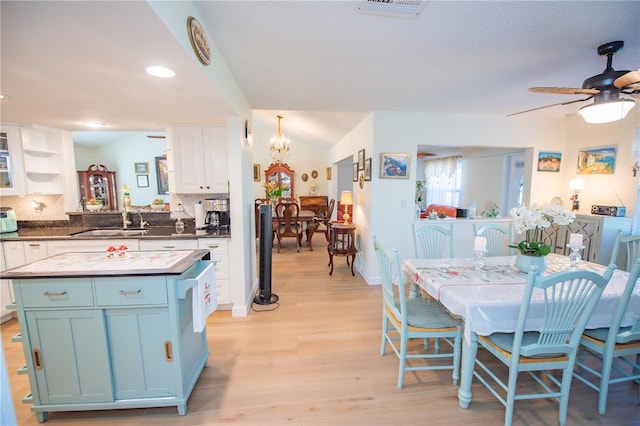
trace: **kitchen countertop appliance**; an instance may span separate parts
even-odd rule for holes
[[[208,229],[230,231],[229,204],[229,199],[204,199],[204,208],[206,212],[205,217],[205,223]]]
[[[17,232],[17,221],[16,217],[15,212],[12,207],[0,207],[0,233]]]

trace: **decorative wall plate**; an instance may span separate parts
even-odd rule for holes
[[[364,180],[365,182],[364,174],[362,173],[360,173],[359,178],[359,185],[360,189],[363,189],[364,187]]]
[[[193,17],[189,17],[187,21],[187,27],[190,41],[193,49],[200,62],[205,66],[209,65],[211,58],[210,48],[204,31],[197,19]]]
[[[308,176],[305,172],[303,175],[302,173],[302,180],[303,182],[307,182],[308,178]]]
[[[313,170],[311,174],[312,178],[314,178],[314,179],[318,177],[318,172],[315,170]]]

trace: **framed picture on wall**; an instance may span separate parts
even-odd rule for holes
[[[538,166],[537,170],[544,172],[559,172],[560,168],[562,154],[557,152],[540,151],[539,154]]]
[[[149,187],[149,182],[148,175],[144,174],[146,175],[137,175],[137,186],[140,187]]]
[[[603,148],[584,149],[578,151],[577,174],[613,174],[615,171],[616,151],[616,147],[601,147]]]
[[[163,195],[169,194],[168,174],[167,159],[166,157],[155,157],[156,171],[157,182],[158,194]]]
[[[371,181],[371,173],[372,163],[372,159],[371,157],[365,160],[364,175],[364,180],[367,181]]]
[[[364,170],[365,164],[365,150],[363,149],[358,152],[358,170]]]
[[[409,178],[410,162],[411,157],[410,154],[398,153],[381,153],[380,164],[380,178],[392,178],[407,179]]]
[[[148,174],[149,172],[149,163],[147,162],[135,162],[134,165],[135,173],[138,174]]]
[[[358,163],[354,163],[353,166],[353,174],[352,181],[354,182],[358,182]]]
[[[261,181],[260,170],[260,164],[253,164],[253,180],[254,182],[258,182]]]

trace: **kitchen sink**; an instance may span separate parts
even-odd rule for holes
[[[73,234],[73,236],[86,237],[95,237],[112,236],[116,237],[129,236],[140,236],[145,234],[149,230],[141,229],[99,229],[93,230],[85,231]]]

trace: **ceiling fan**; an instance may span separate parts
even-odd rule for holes
[[[636,102],[624,95],[629,95],[633,97],[640,97],[640,69],[631,71],[617,71],[612,68],[612,57],[625,46],[623,41],[614,41],[599,46],[597,50],[599,56],[607,56],[607,66],[602,73],[588,78],[584,81],[581,88],[551,87],[532,87],[527,90],[536,93],[542,93],[580,95],[589,95],[585,98],[552,104],[513,113],[506,116],[511,116],[560,105],[567,105],[579,102],[583,102],[593,99],[593,103],[583,107],[578,111],[588,123],[603,123],[623,119]]]

